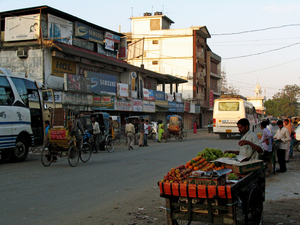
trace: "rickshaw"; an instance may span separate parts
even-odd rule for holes
[[[109,125],[109,114],[104,112],[96,112],[98,113],[94,113],[86,115],[81,115],[80,118],[81,121],[85,130],[87,130],[86,134],[87,134],[84,138],[87,142],[91,144],[91,146],[94,146],[93,138],[90,136],[92,136],[92,132],[88,132],[93,129],[92,126],[91,118],[94,117],[96,118],[96,122],[99,122],[100,134],[99,149],[102,150],[104,145],[105,150],[110,153],[113,152],[114,148],[114,143],[113,136],[110,132]]]
[[[167,136],[166,140],[169,141],[170,141],[171,137],[175,137],[178,141],[185,141],[187,137],[187,133],[183,130],[183,124],[182,117],[178,115],[171,115],[167,116],[167,118],[168,122],[169,120],[167,132]]]
[[[75,137],[70,134],[71,124],[75,117],[74,112],[69,109],[60,108],[56,108],[51,110],[51,127],[48,132],[48,138],[45,142],[41,154],[41,160],[42,164],[46,167],[50,166],[52,162],[56,160],[58,157],[67,156],[68,160],[70,166],[75,167],[78,163],[80,158],[82,162],[86,162],[90,159],[92,151],[91,145],[84,141],[80,149],[78,146],[78,143]]]

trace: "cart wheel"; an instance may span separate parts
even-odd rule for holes
[[[106,142],[106,146],[105,147],[107,152],[111,153],[112,151],[113,153],[114,147],[114,143],[113,139],[109,137],[110,138],[107,138]]]
[[[91,158],[92,151],[92,148],[90,144],[88,143],[84,143],[80,152],[80,158],[82,162],[86,162],[90,160],[89,159]]]
[[[41,160],[42,164],[46,167],[50,166],[53,160],[53,156],[51,156],[49,149],[49,142],[45,144],[42,150],[41,155]]]
[[[182,139],[184,142],[187,138],[187,133],[184,131],[180,132],[182,133]]]
[[[79,161],[79,150],[77,146],[74,145],[70,147],[68,151],[68,161],[70,166],[75,167],[76,167]]]
[[[249,194],[247,208],[247,216],[246,214],[245,219],[246,225],[248,221],[255,222],[255,224],[260,224],[262,220],[263,207],[263,203],[262,199],[263,199],[262,193],[258,186],[254,185],[256,186],[253,186]]]
[[[183,140],[183,136],[181,132],[178,136],[177,134],[178,141],[182,142]]]

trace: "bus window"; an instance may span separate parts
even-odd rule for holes
[[[26,86],[23,79],[15,78],[11,78],[21,98],[23,102],[27,106],[29,106],[28,99],[28,94]]]
[[[239,102],[219,102],[219,111],[239,111]]]
[[[0,105],[12,105],[14,101],[14,96],[12,90],[8,81],[6,78],[7,77],[0,77]]]

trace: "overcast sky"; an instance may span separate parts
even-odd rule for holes
[[[208,41],[211,50],[222,58],[222,70],[226,72],[228,84],[240,90],[240,94],[247,96],[253,96],[257,81],[262,86],[264,95],[266,88],[266,97],[270,98],[286,85],[299,84],[300,78],[300,1],[294,0],[250,0],[216,0],[212,1],[202,0],[174,0],[170,1],[158,0],[147,1],[135,0],[112,0],[108,1],[96,0],[83,1],[75,0],[53,0],[49,1],[37,0],[26,1],[22,0],[7,1],[0,0],[0,11],[4,11],[43,5],[47,5],[101,26],[118,32],[121,25],[121,32],[130,32],[130,17],[142,16],[144,12],[162,11],[167,16],[175,22],[170,28],[174,29],[185,28],[192,26],[206,26],[212,36]]]

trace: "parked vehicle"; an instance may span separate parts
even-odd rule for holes
[[[277,125],[278,118],[274,117],[273,116],[270,120],[270,123],[273,125]]]

